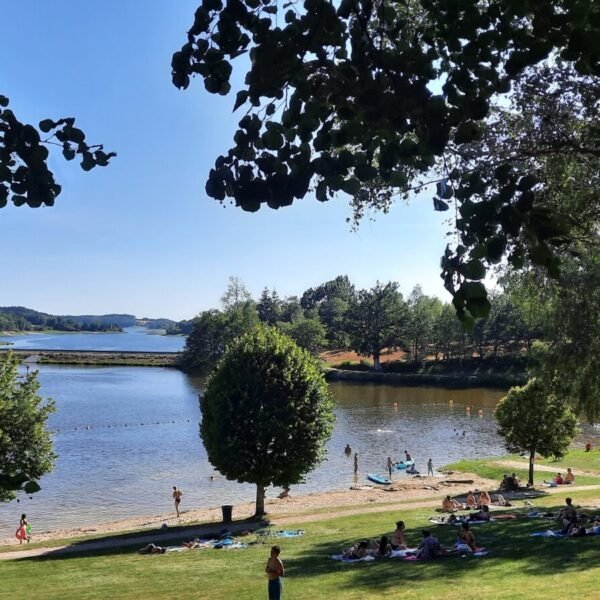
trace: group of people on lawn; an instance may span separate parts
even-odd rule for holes
[[[500,494],[494,494],[494,498],[486,491],[475,490],[475,491],[469,491],[464,502],[459,501],[449,495],[444,498],[442,502],[442,512],[455,512],[461,510],[478,509],[482,512],[484,508],[488,509],[487,514],[489,514],[489,506],[493,505],[502,506],[510,506],[510,503]]]
[[[343,556],[348,559],[359,560],[368,557],[384,557],[391,556],[394,551],[407,549],[405,537],[405,525],[403,521],[397,521],[395,531],[389,536],[382,536],[380,540],[362,540],[344,551]],[[476,543],[474,534],[470,529],[469,522],[463,522],[457,533],[457,540],[453,548],[448,551],[429,530],[422,530],[422,539],[415,554],[418,559],[432,559],[453,553],[470,552],[476,552]]]

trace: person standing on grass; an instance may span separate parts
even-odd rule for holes
[[[358,471],[358,453],[355,453],[354,458],[354,474],[356,475]]]
[[[268,577],[268,600],[280,600],[282,595],[282,583],[281,579],[285,574],[283,564],[279,557],[281,551],[280,546],[276,545],[271,548],[271,552],[265,570]]]
[[[431,458],[429,458],[427,464],[427,472],[428,476],[433,476],[434,474],[433,467],[433,463]]]
[[[180,517],[179,504],[180,506],[181,498],[183,494],[184,493],[175,486],[173,486],[173,491],[172,496],[174,500],[176,512],[178,518]]]

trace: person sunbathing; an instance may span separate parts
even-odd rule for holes
[[[459,551],[468,551],[475,552],[475,537],[472,531],[471,531],[468,522],[463,522],[457,534],[458,540],[457,539],[456,549]]]
[[[343,552],[343,557],[352,559],[357,560],[362,559],[368,556],[372,555],[372,550],[369,549],[368,541],[364,540],[356,544],[355,544]]]
[[[152,543],[151,543],[146,546],[142,548],[137,552],[140,554],[163,554],[166,552],[166,548],[158,546]]]
[[[557,474],[553,479],[554,483],[557,485],[562,485],[564,482],[563,478],[561,473],[557,473]]]
[[[567,473],[564,479],[564,484],[573,484],[575,481],[575,476],[572,472],[572,468],[567,468]]]
[[[472,508],[476,508],[477,506],[477,501],[472,491],[469,491],[466,498],[466,503],[467,507]]]
[[[469,516],[469,520],[474,521],[490,521],[491,517],[488,505],[483,505],[480,510],[475,513],[471,513]]]
[[[485,490],[483,490],[479,495],[477,502],[480,507],[485,506],[483,505],[488,506],[492,504],[492,501],[489,493]]]
[[[405,533],[405,525],[403,521],[398,521],[396,524],[396,529],[392,534],[390,540],[391,549],[395,550],[404,549],[406,548]]]
[[[499,506],[512,506],[512,504],[504,498],[504,496],[500,494],[495,494],[494,497],[492,504]]]
[[[391,555],[392,547],[389,541],[387,536],[382,536],[380,541],[374,549],[375,556],[385,557]]]
[[[454,512],[458,510],[463,510],[465,505],[450,497],[452,496],[448,495],[442,500],[442,510],[446,512]]]
[[[572,504],[572,498],[568,497],[565,500],[566,506],[561,509],[558,514],[558,519],[563,525],[562,533],[567,534],[572,528],[578,524],[578,519],[577,512],[575,508]]]

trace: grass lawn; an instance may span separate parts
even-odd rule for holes
[[[316,599],[327,598],[374,599],[384,598],[469,600],[481,597],[531,600],[544,599],[562,589],[580,600],[598,598],[598,582],[600,575],[600,536],[574,539],[531,538],[528,533],[552,527],[551,522],[526,518],[473,527],[478,543],[490,549],[490,554],[484,558],[453,557],[430,562],[412,562],[395,559],[381,559],[372,563],[344,564],[330,560],[328,556],[358,540],[391,532],[395,519],[406,520],[410,545],[418,543],[421,528],[428,525],[429,508],[334,518],[300,525],[306,532],[303,538],[279,540],[287,573],[284,585],[284,599]],[[35,558],[0,563],[0,596],[10,598],[76,599],[201,598],[230,598],[243,599],[266,598],[265,566],[269,545],[255,545],[245,550],[202,550],[154,556],[140,556],[131,548],[78,556]],[[450,526],[430,527],[443,543],[450,545],[455,541],[455,529]],[[538,498],[534,502],[550,511],[564,502],[563,494]],[[574,494],[576,503],[599,497],[598,493],[584,492]]]

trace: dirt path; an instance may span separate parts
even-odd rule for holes
[[[88,552],[130,546],[143,546],[151,542],[160,545],[166,542],[187,537],[191,538],[217,532],[224,526],[220,523],[214,523],[190,528],[185,531],[145,534],[123,539],[113,539],[83,542],[78,542],[68,545],[0,553],[0,561],[27,558],[39,556]],[[345,508],[310,514],[289,514],[281,516],[276,516],[271,519],[271,525],[276,527],[291,524],[305,523],[326,520],[336,517],[353,516],[368,513],[376,513],[399,510],[404,511],[418,508],[439,506],[440,498],[427,499],[399,502],[389,502],[379,503],[367,507]],[[239,522],[226,526],[234,533],[257,526],[257,522]],[[600,484],[583,486],[571,486],[572,491],[600,490]],[[564,488],[550,488],[542,490],[549,494],[564,493]],[[598,507],[600,499],[588,503]]]

